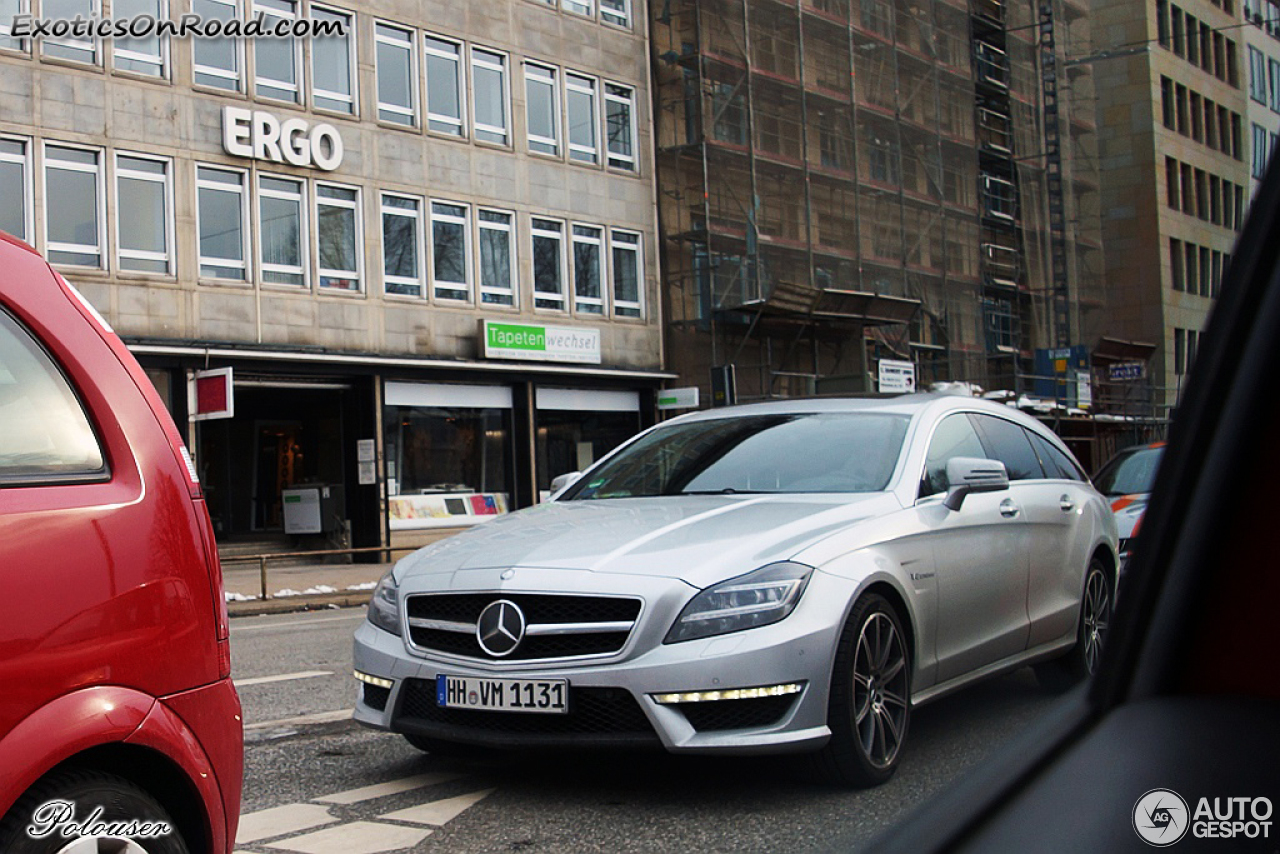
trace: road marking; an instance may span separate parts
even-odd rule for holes
[[[457,779],[463,775],[451,773],[436,773],[414,776],[337,793],[313,799],[317,802],[341,805],[348,805],[404,792]]]
[[[329,617],[310,619],[301,619],[262,624],[240,625],[239,619],[231,621],[231,631],[234,633],[246,631],[288,628],[292,629],[325,623],[353,621],[365,619],[365,613],[362,609],[358,614],[347,615],[339,617]]]
[[[237,689],[248,686],[318,677],[323,676],[333,675],[333,671],[302,671],[293,673],[233,680],[233,684]]]
[[[490,789],[471,794],[430,802],[379,816],[379,818],[440,827],[455,818],[464,811],[490,795],[495,789]]]
[[[264,722],[244,725],[245,732],[271,728],[329,723],[343,720],[350,719],[353,713],[353,709],[345,709],[311,714]]]
[[[432,829],[414,828],[363,821],[358,821],[266,845],[265,847],[309,854],[378,854],[417,846],[432,833]]]
[[[258,840],[307,830],[338,821],[329,812],[328,808],[313,804],[295,803],[258,811],[241,816],[236,841],[238,845],[250,844]]]

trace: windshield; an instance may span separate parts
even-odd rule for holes
[[[1151,492],[1163,448],[1148,448],[1130,452],[1123,452],[1108,463],[1095,479],[1095,486],[1102,494],[1110,496]]]
[[[659,429],[643,437],[571,488],[563,500],[574,500],[690,494],[875,492],[885,489],[900,454],[909,418],[902,416],[879,414],[797,414],[791,413],[697,421]]]

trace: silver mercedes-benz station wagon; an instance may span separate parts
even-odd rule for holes
[[[1029,664],[1056,687],[1091,672],[1105,636],[1116,582],[1116,525],[1110,510],[1061,441],[1037,421],[1007,406],[959,396],[913,395],[890,399],[784,401],[710,410],[673,419],[638,435],[581,475],[551,501],[495,520],[405,557],[379,583],[355,640],[354,664],[361,689],[355,720],[404,735],[417,747],[442,754],[470,747],[660,746],[672,752],[812,753],[814,771],[835,782],[869,786],[890,778],[902,753],[912,707],[984,677]]]

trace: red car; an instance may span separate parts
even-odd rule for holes
[[[239,700],[230,678],[229,632],[220,565],[200,485],[176,427],[151,383],[123,344],[91,307],[31,247],[0,233],[0,687],[0,850],[8,854],[44,854],[63,850],[78,837],[129,838],[150,854],[226,854],[232,850],[241,798],[243,743]]]

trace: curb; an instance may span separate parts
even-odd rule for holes
[[[261,600],[229,601],[227,605],[229,617],[237,617],[287,613],[342,608],[366,607],[371,597],[371,591],[326,593],[324,594],[290,596]]]

